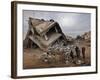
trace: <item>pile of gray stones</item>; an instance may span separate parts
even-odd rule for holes
[[[47,52],[44,52],[41,58],[41,60],[45,63],[55,63],[56,62],[55,58],[56,60],[56,55],[63,55],[63,63],[67,64],[71,63],[80,64],[83,62],[81,60],[76,58],[76,54],[77,55],[75,51],[75,47],[77,46],[73,45],[64,45],[64,41],[60,41],[58,44],[57,40],[54,44],[49,47]],[[71,52],[73,52],[72,56],[71,53]],[[74,57],[74,58],[73,59],[73,57]]]

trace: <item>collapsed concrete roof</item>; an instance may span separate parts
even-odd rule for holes
[[[40,49],[45,50],[59,38],[62,37],[65,41],[66,39],[66,38],[61,29],[58,23],[53,20],[49,20],[48,22],[48,20],[38,19],[33,18],[29,18],[29,30],[28,31],[25,39],[24,42],[26,45],[26,47],[29,43],[28,39],[29,40],[33,41],[32,42],[31,44],[35,43]]]
[[[49,21],[45,21],[42,19],[40,19],[30,18],[30,22],[32,23],[32,26],[36,31],[39,35],[43,35],[51,28],[58,23],[53,21],[54,20]]]

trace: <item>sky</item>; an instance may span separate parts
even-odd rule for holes
[[[74,37],[76,37],[78,35],[82,35],[83,33],[91,30],[91,14],[89,13],[80,13],[72,12],[74,13],[70,12],[61,12],[47,11],[38,11],[34,10],[36,11],[32,10],[23,10],[23,28],[24,26],[23,30],[24,36],[23,35],[24,39],[28,29],[28,23],[29,17],[31,17],[41,19],[48,20],[52,19],[59,23],[60,26],[64,34]]]

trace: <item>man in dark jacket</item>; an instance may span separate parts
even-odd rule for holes
[[[85,58],[85,47],[82,47],[82,54],[84,60]]]
[[[77,45],[75,49],[77,58],[80,58],[80,50],[78,46]]]

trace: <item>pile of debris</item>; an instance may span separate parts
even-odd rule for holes
[[[55,54],[53,55],[59,54],[57,55],[62,55],[62,59],[64,59],[62,61],[67,64],[72,62],[72,57],[75,57],[76,55],[75,51],[74,51],[76,46],[74,45],[65,45],[64,41],[63,40],[59,42],[59,44],[57,40],[53,45],[48,48],[48,53]],[[72,54],[70,53],[73,52]]]
[[[50,63],[48,64],[57,62],[56,57],[57,55],[61,56],[59,61],[60,61],[65,64],[67,64],[67,65],[72,63],[77,64],[81,64],[82,62],[79,58],[80,58],[80,54],[78,58],[77,56],[78,55],[75,50],[76,48],[76,46],[74,45],[64,45],[64,41],[63,40],[58,43],[58,39],[53,45],[49,46],[48,50],[46,51],[48,52],[46,52],[42,55],[41,60],[46,63]]]

